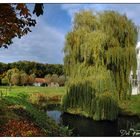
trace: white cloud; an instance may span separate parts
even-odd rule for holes
[[[47,63],[63,63],[63,55],[62,50],[64,46],[64,33],[61,33],[60,31],[53,27],[47,25],[42,19],[38,20],[38,23],[35,28],[33,28],[31,33],[30,33],[26,36],[20,39],[14,39],[13,44],[8,47],[10,48],[6,49],[1,48],[0,51],[0,61],[5,62],[11,62],[21,60],[27,60],[40,62]]]
[[[63,4],[62,3],[61,8],[67,12],[71,19],[71,27],[72,29],[74,18],[74,14],[81,10],[82,8],[83,10],[83,5],[81,4]]]
[[[73,20],[74,14],[75,13],[81,10],[90,10],[97,11],[110,10],[114,10],[120,12],[121,14],[125,14],[137,24],[137,25],[140,24],[140,20],[139,16],[140,10],[140,4],[63,4],[62,3],[61,8],[64,10],[68,13],[72,20]]]
[[[63,10],[67,11],[70,17],[72,18],[73,17],[75,12],[77,12],[81,9],[83,5],[81,4],[62,4],[61,7]]]

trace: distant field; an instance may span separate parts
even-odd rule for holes
[[[31,94],[34,93],[43,93],[48,95],[49,96],[60,95],[64,95],[66,92],[66,88],[64,87],[42,87],[28,86],[12,86],[10,91],[9,92],[9,87],[5,86],[0,86],[0,93],[1,91],[5,94],[7,93],[5,92],[10,93],[20,93],[18,94],[23,93]]]

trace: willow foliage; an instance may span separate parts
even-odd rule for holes
[[[112,11],[107,11],[100,13],[93,14],[91,11],[83,11],[76,14],[72,31],[67,34],[66,38],[66,42],[64,50],[65,55],[64,62],[65,70],[66,74],[70,77],[67,86],[67,94],[63,100],[63,106],[66,111],[69,108],[79,108],[83,111],[85,111],[94,119],[98,120],[107,119],[111,120],[116,118],[118,111],[117,102],[118,98],[120,100],[127,99],[131,94],[131,86],[129,80],[130,71],[132,70],[135,75],[137,65],[135,48],[137,40],[138,33],[137,28],[132,21],[128,19],[125,15],[120,15],[119,13]],[[109,114],[109,110],[111,111]],[[115,108],[115,110],[112,109]]]

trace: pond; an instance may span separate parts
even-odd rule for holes
[[[49,110],[47,112],[48,116],[49,116],[57,122],[55,123],[62,124],[65,126],[69,126],[70,129],[73,129],[73,135],[76,136],[87,136],[85,137],[92,136],[101,136],[99,137],[106,136],[120,136],[124,134],[127,135],[128,132],[130,128],[134,128],[135,130],[139,128],[140,130],[140,119],[137,117],[119,116],[117,120],[115,121],[93,121],[92,119],[86,118],[81,116],[73,115],[66,113],[61,112],[59,107],[57,105],[53,105],[53,107],[49,108]],[[124,131],[125,130],[127,131]]]

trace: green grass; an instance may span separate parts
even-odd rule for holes
[[[122,114],[131,115],[135,115],[140,116],[140,95],[133,95],[130,100],[122,102],[121,104],[120,102],[120,107],[122,110]]]
[[[42,87],[22,87],[14,86],[16,87],[12,87],[11,91],[7,90],[7,95],[6,92],[6,88],[8,87],[0,87],[0,92],[1,90],[4,94],[0,100],[0,112],[1,110],[0,118],[3,118],[3,122],[9,119],[8,115],[9,116],[11,116],[10,119],[18,119],[19,116],[13,112],[14,111],[8,109],[9,106],[13,106],[17,109],[21,109],[21,108],[26,111],[33,122],[45,131],[46,131],[47,136],[67,136],[67,135],[69,131],[63,127],[58,126],[54,121],[47,116],[46,112],[44,112],[40,110],[31,103],[29,99],[30,95],[32,95],[35,93],[40,93],[50,97],[50,96],[63,95],[65,92],[65,88],[63,87],[56,88]],[[0,123],[1,125],[2,123],[2,122]]]
[[[136,95],[138,96],[133,96],[131,101],[130,102],[129,110],[133,110],[134,113],[139,113],[140,115],[140,95]]]
[[[63,95],[66,93],[66,88],[64,87],[42,87],[28,86],[13,86],[11,87],[11,91],[8,90],[10,89],[6,86],[0,86],[0,91],[4,91],[2,92],[6,93],[6,89],[8,93],[20,93],[18,94],[23,93],[31,94],[34,93],[43,93],[47,95],[48,96]]]

